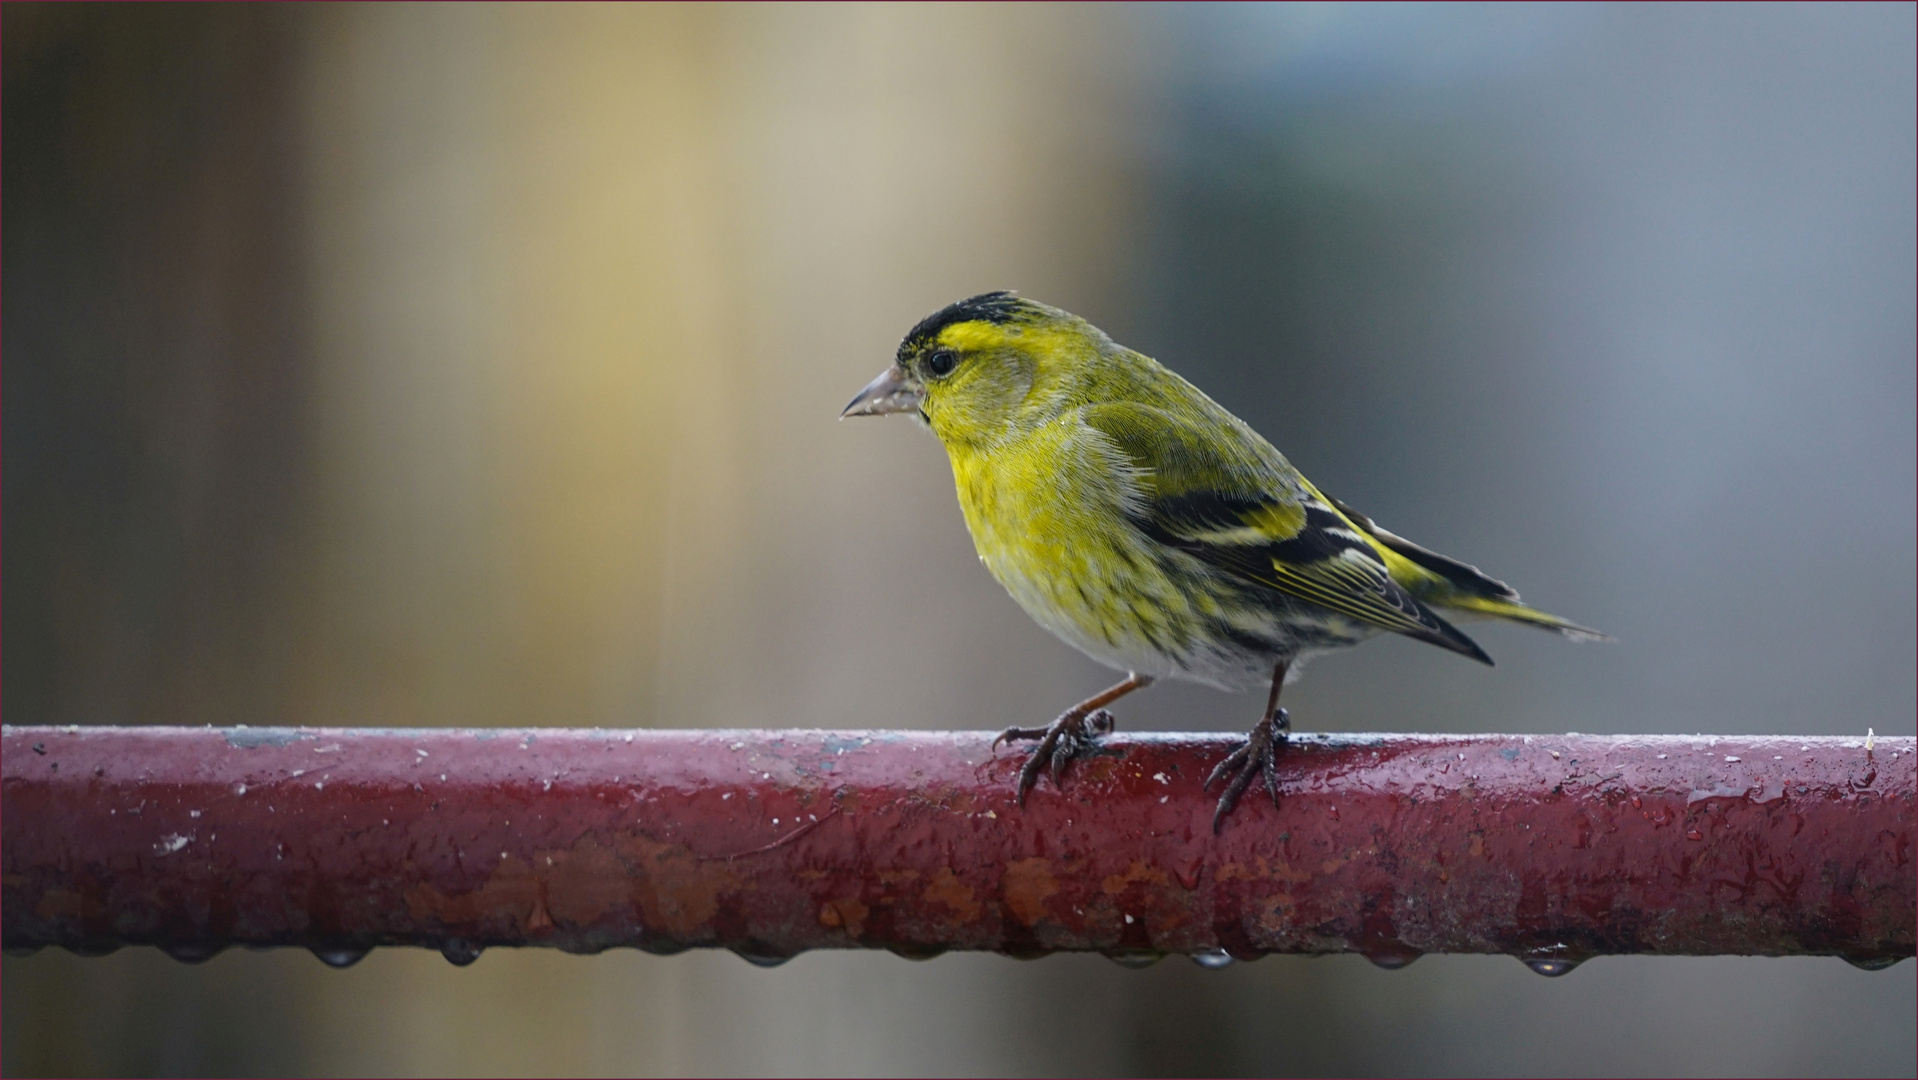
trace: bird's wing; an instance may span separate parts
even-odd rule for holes
[[[1395,582],[1377,544],[1247,427],[1220,414],[1190,420],[1165,409],[1121,401],[1083,409],[1084,422],[1110,440],[1137,468],[1140,496],[1128,512],[1133,524],[1155,541],[1187,553],[1234,576],[1362,622],[1422,640],[1490,664],[1491,660],[1477,645]]]
[[[1508,585],[1485,574],[1477,568],[1432,551],[1390,532],[1379,526],[1367,516],[1339,500],[1325,496],[1329,503],[1355,525],[1388,548],[1468,594],[1508,601],[1519,601],[1519,594]]]

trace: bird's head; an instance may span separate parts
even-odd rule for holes
[[[1001,290],[961,300],[921,320],[900,343],[894,363],[863,389],[842,412],[842,418],[915,411],[948,447],[993,442],[1045,408],[1053,390],[1071,383],[1073,374],[1097,356],[1107,341],[1101,332],[1072,314]]]

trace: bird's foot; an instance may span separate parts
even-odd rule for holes
[[[1202,790],[1207,790],[1222,779],[1229,779],[1215,810],[1212,823],[1213,832],[1217,835],[1223,821],[1255,777],[1261,776],[1276,808],[1279,804],[1276,761],[1280,749],[1286,742],[1290,728],[1289,717],[1285,709],[1278,709],[1275,716],[1261,720],[1251,731],[1246,742],[1215,767],[1206,780]]]
[[[1115,723],[1113,715],[1102,707],[1085,713],[1077,709],[1069,710],[1047,726],[1027,728],[1009,727],[993,741],[994,752],[1002,741],[1039,740],[1037,745],[1021,770],[1017,788],[1017,801],[1022,808],[1028,791],[1035,786],[1042,771],[1049,772],[1055,787],[1059,787],[1064,769],[1072,759],[1085,753],[1091,748],[1093,740],[1112,731]]]

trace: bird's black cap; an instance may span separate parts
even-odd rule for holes
[[[954,324],[975,321],[1004,324],[1016,321],[1027,312],[1027,304],[1012,291],[1000,290],[981,294],[954,303],[928,316],[915,325],[902,342],[899,352],[901,358],[911,355],[935,339],[943,329]]]

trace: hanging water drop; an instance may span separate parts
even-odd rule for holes
[[[888,951],[899,957],[914,961],[927,961],[938,958],[948,951],[945,946],[909,944],[894,944],[887,946]]]
[[[1580,961],[1563,958],[1533,958],[1524,960],[1525,965],[1536,973],[1548,977],[1557,977],[1565,975],[1577,967]]]
[[[1374,965],[1384,970],[1399,970],[1408,966],[1423,955],[1420,951],[1408,948],[1361,952],[1363,956]]]
[[[1236,960],[1223,948],[1209,951],[1190,954],[1190,959],[1203,968],[1210,970],[1217,970],[1231,965]]]
[[[328,966],[336,969],[349,967],[363,959],[370,950],[366,948],[346,947],[332,948],[316,947],[311,950],[316,957]]]
[[[460,938],[449,938],[442,942],[440,950],[444,958],[453,965],[463,967],[474,963],[481,955],[484,947]]]
[[[1866,971],[1879,971],[1887,969],[1898,963],[1899,958],[1886,956],[1876,957],[1857,957],[1845,956],[1845,961],[1853,966]]]
[[[8,946],[4,949],[5,956],[18,958],[31,956],[39,952],[44,947],[39,944]]]
[[[162,951],[177,961],[189,964],[203,963],[222,951],[222,946],[199,943],[181,943],[161,946]]]
[[[742,959],[757,967],[766,968],[773,968],[784,964],[793,958],[791,954],[779,954],[748,949],[736,948],[731,950]]]
[[[1130,969],[1140,969],[1152,966],[1164,958],[1164,953],[1153,951],[1136,950],[1130,951],[1105,953],[1106,958],[1122,967]]]

